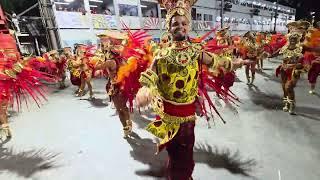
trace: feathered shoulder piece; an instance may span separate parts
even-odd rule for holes
[[[116,82],[119,84],[124,95],[127,97],[130,104],[130,109],[133,110],[133,101],[135,97],[136,93],[137,93],[141,86],[139,80],[141,73],[147,70],[150,66],[152,62],[153,58],[153,54],[151,42],[151,36],[149,36],[145,30],[139,30],[134,32],[127,28],[126,30],[126,34],[127,39],[124,40],[120,49],[119,47],[119,52],[121,59],[124,59],[124,63],[122,63],[118,69]]]
[[[307,47],[312,48],[319,47],[320,45],[320,29],[313,28],[307,33],[304,45]]]
[[[0,101],[7,101],[8,103],[12,103],[16,104],[19,110],[23,100],[28,104],[28,96],[36,102],[39,107],[40,105],[41,98],[46,100],[45,90],[41,88],[42,84],[42,81],[53,82],[56,80],[48,74],[38,71],[32,68],[32,66],[28,63],[29,61],[14,60],[7,57],[4,57],[0,62],[0,92],[3,92],[0,96]]]

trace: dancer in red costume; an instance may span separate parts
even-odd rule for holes
[[[125,32],[111,31],[107,31],[104,33],[99,35],[101,40],[101,50],[97,55],[103,59],[100,64],[95,68],[105,70],[109,78],[106,89],[117,110],[120,120],[122,124],[125,138],[129,138],[132,131],[132,121],[129,114],[133,111],[133,101],[136,94],[140,87],[139,78],[141,73],[147,69],[151,65],[152,55],[151,48],[146,44],[151,37],[147,35],[145,31],[141,30],[133,33],[128,28]]]
[[[278,33],[276,34],[271,34],[267,35],[266,39],[267,43],[264,48],[264,51],[268,53],[269,55],[269,57],[274,57],[278,55],[282,47],[286,45],[287,41],[285,35]]]
[[[247,84],[250,85],[252,85],[253,84],[255,79],[256,65],[259,59],[259,52],[261,52],[261,48],[256,42],[256,38],[253,32],[247,32],[244,36],[242,44],[243,47],[242,52],[242,58],[245,59],[245,72],[247,80]],[[251,78],[250,75],[250,70],[251,72]]]
[[[69,54],[67,53],[71,52],[71,49],[65,48],[63,50],[63,54],[59,56],[59,54],[57,54],[58,58],[55,59],[55,63],[57,68],[57,75],[59,78],[59,88],[62,89],[66,88],[65,82],[66,76],[67,60],[67,56],[69,56]]]
[[[97,55],[101,61],[96,69],[100,69],[105,70],[106,77],[108,77],[106,87],[107,94],[113,102],[118,113],[119,118],[122,125],[123,126],[124,138],[127,138],[131,134],[132,130],[132,122],[130,118],[130,114],[129,109],[127,106],[128,97],[125,96],[122,91],[120,86],[117,82],[117,73],[120,66],[124,63],[124,59],[120,55],[121,49],[123,49],[122,43],[127,37],[125,33],[114,31],[106,31],[105,33],[97,35],[99,36],[101,42],[100,45],[100,50]]]
[[[256,37],[256,41],[258,45],[261,48],[257,49],[259,50],[258,55],[258,61],[257,66],[258,64],[258,70],[263,71],[263,62],[266,58],[270,56],[270,52],[269,54],[266,48],[267,46],[268,48],[268,43],[269,43],[267,39],[267,35],[268,36],[265,32],[260,32],[258,33],[257,33]]]
[[[65,88],[65,82],[64,82],[66,78],[66,69],[68,68],[70,70],[69,66],[70,62],[72,62],[75,58],[72,52],[72,48],[70,47],[64,47],[63,50],[62,54],[60,56],[60,62],[58,66],[57,64],[58,71],[60,75],[61,78],[62,76],[63,83],[59,84],[63,87],[61,88]],[[71,73],[70,75],[70,80],[71,78]]]
[[[305,40],[304,45],[305,50],[304,57],[310,64],[310,68],[308,72],[308,79],[311,87],[309,92],[310,94],[314,94],[315,92],[316,83],[317,79],[320,74],[320,22],[318,22],[318,27],[313,28],[310,28]]]
[[[193,155],[193,148],[195,140],[194,130],[196,117],[195,114],[196,108],[196,104],[199,105],[204,115],[208,115],[205,106],[207,101],[211,108],[216,109],[208,94],[207,90],[211,88],[215,90],[225,100],[231,100],[236,97],[218,87],[217,84],[208,77],[208,72],[203,69],[203,65],[208,67],[209,69],[214,70],[218,67],[219,62],[215,62],[214,54],[208,52],[213,49],[209,49],[204,42],[202,45],[202,38],[191,41],[188,35],[190,29],[191,17],[191,6],[196,2],[193,0],[160,0],[160,5],[167,10],[166,23],[167,30],[172,36],[172,41],[168,47],[162,48],[156,52],[152,67],[141,75],[140,81],[143,86],[138,92],[136,100],[138,105],[143,107],[151,103],[155,112],[158,114],[157,120],[149,124],[147,128],[148,131],[162,140],[158,146],[158,152],[165,148],[168,152],[169,158],[167,169],[168,167],[168,180],[191,180],[194,166]],[[232,62],[233,69],[241,65],[241,61],[236,63]]]
[[[221,29],[216,32],[216,39],[213,39],[207,43],[217,47],[219,48],[215,51],[215,57],[214,57],[219,64],[218,64],[216,69],[213,71],[209,71],[212,76],[220,89],[223,87],[226,92],[229,92],[230,87],[232,87],[235,81],[235,72],[232,68],[232,62],[235,58],[233,54],[234,50],[233,42],[231,36],[230,37],[229,27],[226,27]]]
[[[45,66],[49,73],[59,78],[59,87],[60,89],[64,89],[66,86],[65,87],[66,71],[67,63],[65,58],[61,58],[59,55],[59,53],[57,50],[53,50],[45,54],[45,58],[47,58],[47,61]]]
[[[20,59],[16,56],[11,53],[8,54],[2,51],[0,54],[0,101],[1,105],[0,116],[0,139],[10,139],[12,135],[8,123],[7,111],[9,106],[16,105],[17,109],[19,110],[23,100],[27,101],[30,97],[40,106],[39,102],[41,98],[45,99],[45,91],[41,88],[43,80],[49,82],[53,82],[54,78],[48,74],[35,70],[28,62],[30,61],[24,61]]]
[[[219,75],[216,77],[219,77],[220,82],[224,88],[224,90],[228,92],[231,86],[232,87],[233,86],[235,79],[235,73],[232,68],[232,62],[234,59],[233,53],[234,49],[233,44],[232,39],[230,36],[229,27],[227,27],[222,29],[217,32],[217,46],[222,47],[223,47],[219,53],[218,55],[222,58],[224,59],[219,61],[224,62],[219,66],[221,67],[219,71],[220,71]]]
[[[75,90],[75,94],[77,94],[79,93],[79,89],[81,84],[80,73],[79,65],[80,63],[77,57],[80,56],[80,51],[81,45],[78,45],[74,48],[76,48],[75,53],[75,55],[69,55],[69,58],[67,64],[68,69],[70,73],[70,78],[71,84],[78,87],[76,91]],[[85,48],[83,46],[83,52]]]
[[[93,90],[91,82],[92,77],[94,70],[93,71],[94,68],[91,63],[90,59],[94,54],[91,52],[93,48],[82,44],[78,44],[76,48],[76,52],[75,59],[71,58],[68,64],[68,68],[70,69],[71,77],[71,81],[73,85],[79,86],[79,88],[76,92],[76,96],[81,97],[85,94],[84,90],[87,84],[87,86],[88,86],[90,98],[93,98]]]
[[[294,89],[300,77],[301,73],[305,72],[307,68],[307,65],[303,57],[303,48],[301,40],[306,33],[305,32],[308,28],[306,23],[298,21],[299,22],[294,22],[290,24],[290,33],[287,35],[288,39],[288,44],[281,49],[280,55],[282,55],[283,63],[277,68],[276,73],[277,77],[280,73],[281,76],[283,93],[284,95],[283,99],[284,105],[283,110],[291,114],[295,114],[294,110],[296,102],[295,99],[295,93]]]

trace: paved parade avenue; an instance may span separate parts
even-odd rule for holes
[[[55,86],[50,86],[50,94],[40,109],[32,103],[20,112],[11,112],[10,120],[14,138],[0,146],[0,180],[135,180],[163,179],[167,155],[165,151],[159,155],[154,156],[156,139],[143,129],[152,118],[152,114],[144,112],[140,116],[137,112],[133,118],[134,126],[134,136],[127,140],[123,138],[122,127],[114,109],[108,103],[104,89],[105,79],[98,79],[93,82],[95,97],[92,101],[88,99],[88,94],[81,98],[75,97],[73,93],[76,89],[71,86],[63,90],[57,90]],[[275,77],[275,69],[281,60],[273,59],[265,60],[265,70],[257,74],[254,86],[247,86],[243,68],[237,72],[238,80],[231,90],[242,100],[237,114],[217,98],[216,102],[227,124],[223,124],[216,116],[216,123],[210,122],[212,128],[208,130],[208,125],[204,119],[198,118],[196,129],[196,144],[194,149],[195,169],[193,174],[194,180],[320,180],[319,166],[320,158],[320,87],[316,87],[317,95],[309,95],[309,85],[304,74],[296,89],[297,105],[297,115],[290,115],[282,111],[282,93],[280,79]]]

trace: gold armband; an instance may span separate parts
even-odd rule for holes
[[[10,77],[12,78],[16,78],[16,71],[15,73],[12,69],[8,70],[9,69],[5,70],[4,69],[4,74],[5,74]]]
[[[12,78],[16,78],[17,74],[21,72],[22,72],[23,66],[23,65],[19,63],[16,63],[14,64],[12,69],[8,69],[4,71],[5,74]]]
[[[146,70],[145,72],[141,73],[141,75],[139,81],[142,84],[140,85],[146,86],[150,88],[151,87],[155,87],[157,86],[158,76],[155,72],[150,69]]]
[[[13,70],[18,73],[20,73],[22,71],[23,67],[23,65],[19,63],[15,63],[13,66]]]

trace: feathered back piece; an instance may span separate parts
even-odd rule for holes
[[[314,29],[309,30],[308,34],[306,35],[305,46],[308,47],[312,48],[319,47],[320,45],[320,29],[312,28]]]
[[[142,72],[146,71],[148,67],[150,67],[151,63],[153,59],[153,52],[150,50],[152,49],[149,42],[151,40],[151,36],[148,35],[146,31],[140,30],[133,32],[127,28],[126,31],[127,37],[126,41],[123,45],[123,49],[119,52],[122,59],[124,59],[125,63],[121,64],[118,70],[116,82],[120,85],[122,93],[125,95],[129,102],[131,112],[133,109],[133,101],[135,97],[136,93],[137,93],[141,86],[139,82],[139,79]]]
[[[211,74],[208,69],[207,65],[201,65],[200,68],[199,80],[198,93],[198,99],[196,103],[201,111],[201,115],[205,116],[208,120],[214,116],[213,113],[214,112],[219,116],[221,120],[225,123],[225,121],[216,106],[209,94],[209,90],[214,90],[222,99],[224,101],[230,105],[238,106],[237,103],[239,101],[236,95],[229,89],[233,84],[235,76],[233,72],[229,72],[225,74],[223,80],[216,76]],[[214,53],[218,55],[226,50],[234,47],[227,45],[218,45],[216,37],[212,39],[206,42],[202,42],[202,48],[205,52]],[[213,30],[209,32],[203,36],[193,40],[194,43],[200,43],[199,40],[205,39],[210,33],[214,33],[217,29],[213,29]],[[229,87],[222,89],[222,84]],[[232,109],[236,111],[236,108],[232,108]]]
[[[39,107],[42,98],[46,100],[45,91],[42,87],[42,81],[50,82],[54,82],[56,78],[54,78],[48,74],[38,71],[32,68],[32,66],[28,62],[30,61],[17,61],[14,59],[9,58],[11,57],[1,56],[4,57],[0,61],[0,92],[2,92],[0,95],[0,100],[8,103],[9,104],[15,104],[19,110],[23,101],[28,105],[28,97],[30,97],[36,102]]]
[[[287,24],[287,27],[290,33],[295,32],[301,33],[302,34],[306,32],[307,32],[307,31],[309,28],[311,24],[307,21],[304,21],[300,20],[298,21],[294,21]]]

